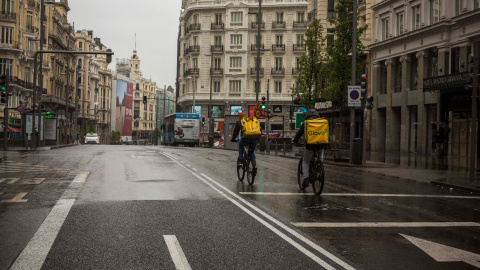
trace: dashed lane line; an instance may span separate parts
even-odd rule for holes
[[[291,224],[297,227],[310,228],[357,228],[361,227],[366,228],[377,228],[382,227],[386,228],[393,227],[403,227],[401,228],[410,227],[480,227],[480,223],[470,222],[366,222],[344,223],[333,223],[299,222],[292,222]]]
[[[305,248],[283,232],[276,228],[241,204],[240,201],[246,205],[251,209],[255,211],[280,227],[284,230],[293,235],[298,239],[316,250],[343,268],[350,270],[356,269],[334,255],[314,243],[281,222],[275,219],[263,211],[259,209],[225,187],[201,172],[201,176],[180,163],[179,161],[175,160],[179,165],[190,171],[193,175],[216,191],[253,218],[269,229],[301,252],[324,268],[327,269],[336,269],[325,261]],[[166,156],[172,158],[168,153],[162,153]]]
[[[80,172],[70,184],[37,231],[14,263],[10,269],[12,270],[35,269],[41,269],[42,266],[66,218],[85,182],[90,172]]]
[[[191,270],[191,268],[185,255],[180,245],[178,240],[175,235],[165,235],[163,236],[169,251],[172,259],[177,270]]]
[[[462,196],[440,195],[431,195],[409,194],[376,194],[354,193],[322,193],[320,196],[352,197],[398,197],[421,198],[434,198],[457,199],[465,199],[480,200],[480,196]],[[316,196],[312,193],[287,193],[277,192],[279,193],[271,192],[239,192],[240,194],[245,195],[273,196]]]
[[[3,200],[0,202],[5,203],[24,203],[28,201],[28,199],[22,199],[29,193],[25,192],[21,192],[12,199]]]

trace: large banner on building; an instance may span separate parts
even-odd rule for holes
[[[132,132],[133,110],[133,85],[119,80],[117,82],[116,112],[115,130],[121,132],[122,140],[125,141],[132,141]]]

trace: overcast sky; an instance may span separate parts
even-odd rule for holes
[[[69,5],[71,9],[68,15],[68,21],[75,24],[75,30],[94,30],[95,37],[101,38],[103,44],[114,51],[113,61],[110,67],[114,72],[116,58],[130,58],[135,48],[135,32],[137,37],[137,52],[141,62],[141,69],[145,78],[152,78],[162,89],[164,85],[175,87],[178,26],[181,4],[181,0],[70,0]]]

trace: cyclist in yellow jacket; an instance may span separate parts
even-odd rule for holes
[[[259,138],[262,134],[259,135],[242,135],[239,144],[239,159],[242,159],[244,150],[244,146],[248,146],[249,151],[251,151],[251,155],[254,165],[255,165],[253,174],[256,175],[256,169],[257,171],[256,164],[255,149],[258,143]],[[243,113],[239,113],[239,118],[236,123],[232,137],[231,142],[236,142],[239,135],[243,128],[243,124],[242,120],[246,117]]]

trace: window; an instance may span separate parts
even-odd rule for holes
[[[217,70],[222,68],[221,62],[221,58],[215,58],[214,61],[214,69],[215,69]]]
[[[30,68],[26,67],[24,73],[24,81],[27,83],[31,82],[30,81]]]
[[[240,80],[236,80],[234,81],[230,81],[230,86],[229,88],[230,92],[241,92],[241,82]]]
[[[215,24],[217,25],[221,25],[222,23],[222,14],[215,14]]]
[[[462,1],[460,0],[454,0],[456,1],[455,4],[455,12],[456,16],[460,15],[462,7]]]
[[[258,39],[258,35],[255,35],[254,38],[254,43],[255,45],[259,43],[257,41]],[[262,44],[262,35],[260,35],[260,44]]]
[[[302,58],[298,58],[297,56],[296,61],[296,68],[300,70],[302,69],[301,63],[300,60]]]
[[[231,15],[231,23],[234,24],[242,24],[243,22],[243,12],[232,12]]]
[[[2,10],[5,14],[5,12],[13,13],[14,9],[14,0],[2,0]]]
[[[276,45],[283,45],[283,35],[276,35]]]
[[[276,57],[275,60],[275,70],[282,70],[283,68],[283,58],[279,57]]]
[[[0,59],[0,74],[12,74],[12,60],[10,59]],[[9,72],[6,71],[8,70]]]
[[[400,35],[402,35],[404,32],[404,12],[400,12],[396,14],[397,20],[397,36]]]
[[[304,45],[304,35],[297,35],[297,45],[302,46]]]
[[[258,61],[260,68],[262,65],[262,58],[260,58],[262,57],[258,58],[259,62]],[[257,67],[257,61],[257,57],[254,57],[254,66]]]
[[[195,36],[193,38],[193,44],[194,46],[198,46],[198,38],[199,37]]]
[[[29,11],[27,11],[26,22],[27,29],[32,27],[33,23],[33,12]]]
[[[214,45],[217,46],[221,46],[222,44],[222,37],[220,36],[215,36],[214,41]]]
[[[242,66],[242,57],[230,57],[230,68],[241,68]]]
[[[220,92],[220,81],[214,81],[213,84],[213,92],[218,93]]]
[[[198,68],[198,58],[194,58],[192,59],[193,63],[193,68],[196,69]]]
[[[198,24],[199,22],[199,15],[197,14],[196,13],[193,17],[193,22],[194,24]]]
[[[430,24],[434,24],[439,22],[440,18],[441,2],[441,0],[430,0]]]
[[[6,44],[13,44],[13,28],[9,27],[2,27],[1,43]]]
[[[283,23],[284,21],[284,13],[282,12],[277,12],[276,15],[276,22],[279,23]]]
[[[241,45],[242,43],[242,35],[240,34],[241,35],[236,34],[232,34],[231,37],[231,45]]]
[[[419,5],[416,6],[412,8],[413,19],[412,30],[416,30],[420,28],[421,22],[421,6]]]
[[[384,18],[386,19],[382,19],[382,36],[381,40],[384,41],[382,40],[387,40],[389,37],[389,18]]]
[[[305,12],[297,12],[297,22],[302,23],[306,22],[305,21]]]
[[[479,4],[480,0],[474,0],[474,9],[478,9],[479,8]]]
[[[275,93],[282,93],[282,82],[280,81],[276,81],[275,84]]]

